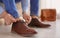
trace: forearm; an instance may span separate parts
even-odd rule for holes
[[[15,4],[15,0],[2,0],[5,6],[5,10],[14,17],[17,18],[18,18],[18,14],[17,9]]]

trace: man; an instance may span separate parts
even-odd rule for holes
[[[31,5],[31,14],[30,14],[31,16],[30,16],[27,14],[27,11],[26,11],[28,9],[28,2],[29,0],[2,0],[2,1],[5,5],[6,11],[10,14],[18,21],[13,23],[13,25],[12,25],[12,31],[16,32],[17,33],[24,36],[30,36],[30,35],[33,35],[36,34],[37,32],[34,30],[28,27],[27,25],[33,25],[44,28],[43,27],[45,28],[51,26],[47,24],[43,24],[38,20],[38,9],[40,8],[38,7],[39,0],[30,0],[30,5]],[[17,13],[16,4],[14,4],[21,1],[22,2],[22,9],[23,9],[23,18],[26,20],[26,22],[21,19],[19,19],[18,12]],[[29,21],[32,21],[28,24]],[[31,18],[33,18],[31,19]],[[27,22],[27,23],[26,22]]]
[[[28,24],[24,21],[24,19],[19,18],[19,16],[18,16],[18,12],[17,12],[16,5],[15,5],[15,2],[17,3],[17,2],[20,2],[18,0],[0,0],[0,2],[4,3],[5,6],[5,9],[3,13],[0,14],[1,17],[3,17],[6,21],[9,22],[9,24],[12,23],[12,22],[10,22],[11,21],[11,18],[14,18],[14,20],[13,20],[13,24],[12,24],[12,32],[15,32],[23,36],[32,36],[32,35],[35,35],[37,32],[34,30],[28,27]],[[23,6],[23,5],[27,5],[28,3],[26,3],[26,0],[23,1],[23,0],[20,1],[23,2],[22,4],[22,7],[23,7],[23,11],[25,11],[25,6]],[[8,16],[7,18],[6,16]],[[7,15],[5,16],[5,15]],[[24,3],[25,2],[25,3]],[[26,3],[26,4],[25,4]],[[8,17],[9,17],[9,18]],[[7,20],[8,19],[8,20]],[[10,20],[9,19],[10,19]],[[9,20],[9,21],[8,20]]]

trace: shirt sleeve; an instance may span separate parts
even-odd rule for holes
[[[14,17],[17,18],[19,17],[17,9],[15,2],[15,0],[2,0],[2,2],[3,2],[5,6],[5,10]]]

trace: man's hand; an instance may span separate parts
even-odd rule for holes
[[[24,12],[23,17],[27,23],[30,23],[32,18],[31,17],[31,16],[25,13]]]
[[[1,14],[1,17],[3,17],[5,21],[6,25],[10,25],[11,23],[16,22],[16,19],[5,11]]]

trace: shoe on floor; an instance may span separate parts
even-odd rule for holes
[[[34,26],[42,28],[47,28],[51,26],[52,25],[46,24],[44,24],[40,22],[37,18],[32,18],[31,23],[30,21],[29,26]]]
[[[38,33],[33,29],[29,28],[27,22],[26,24],[23,20],[19,20],[21,21],[14,22],[12,26],[12,32],[14,32],[18,33],[18,34],[26,37],[35,35],[36,34]]]

